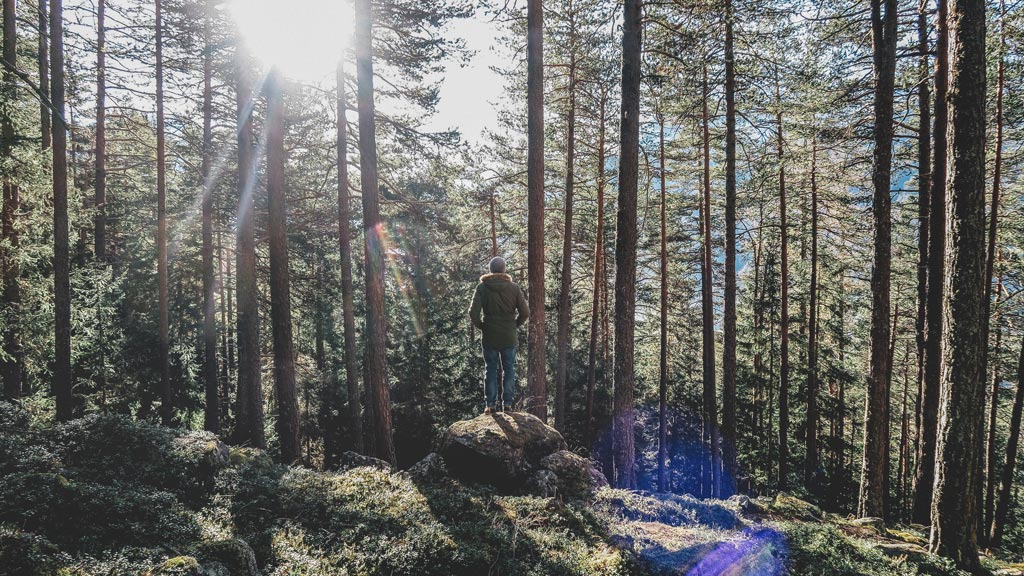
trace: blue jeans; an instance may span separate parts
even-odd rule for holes
[[[484,346],[483,353],[486,368],[485,373],[485,399],[488,407],[494,408],[498,399],[498,374],[499,362],[503,372],[503,404],[507,409],[513,405],[515,398],[515,365],[516,347],[512,346],[501,349],[490,349]]]

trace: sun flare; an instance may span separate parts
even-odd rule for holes
[[[351,34],[353,16],[351,3],[341,0],[229,0],[229,10],[239,29],[246,48],[267,67],[276,67],[292,79],[311,82],[321,80],[333,74],[337,63],[348,44]]]

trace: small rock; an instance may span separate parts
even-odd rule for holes
[[[236,538],[225,540],[204,542],[199,546],[197,555],[202,561],[203,567],[207,574],[217,574],[224,573],[233,576],[260,576],[254,552],[244,540]]]
[[[370,467],[392,472],[393,466],[389,463],[380,459],[364,455],[351,451],[346,451],[341,456],[339,464],[339,470],[344,471],[361,467]]]
[[[867,528],[871,528],[881,533],[885,530],[885,523],[882,518],[874,517],[865,517],[854,519],[849,523],[853,526]]]
[[[737,494],[730,497],[727,501],[739,511],[746,513],[758,513],[764,511],[763,507],[749,498],[747,495]]]
[[[407,470],[406,474],[415,481],[426,482],[435,482],[448,476],[449,471],[443,458],[438,454],[432,452]]]

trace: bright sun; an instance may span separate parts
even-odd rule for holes
[[[292,79],[312,82],[333,76],[337,63],[348,43],[353,20],[351,2],[342,0],[229,0],[229,9],[240,30],[247,49],[267,67],[275,66]]]

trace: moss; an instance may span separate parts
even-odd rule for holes
[[[54,544],[45,538],[36,534],[28,533],[7,525],[0,525],[0,570],[10,574],[17,574],[27,576],[41,576],[53,574],[62,566],[70,563],[70,557],[64,553]]]
[[[198,562],[194,557],[188,556],[178,556],[170,558],[151,572],[151,576],[202,576],[202,569]]]
[[[271,466],[273,463],[270,457],[263,450],[247,447],[229,447],[229,463],[233,466],[254,465],[267,466]]]

